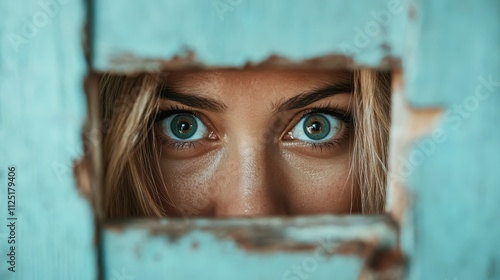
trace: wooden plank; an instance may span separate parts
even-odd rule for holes
[[[107,225],[102,233],[104,270],[105,280],[120,276],[141,279],[315,279],[357,279],[360,275],[366,279],[380,279],[368,277],[401,277],[403,259],[397,249],[398,237],[395,225],[387,216],[348,216],[344,217],[326,216],[312,216],[295,218],[199,219],[184,220],[180,219],[144,220],[113,222]]]
[[[124,1],[103,0],[94,2],[93,15],[93,62],[96,71],[132,72],[137,71],[155,71],[161,68],[176,69],[187,67],[266,67],[321,68],[352,67],[359,65],[385,67],[397,66],[403,47],[401,37],[405,28],[407,2],[393,1],[356,1],[348,2],[324,1],[308,2],[292,0],[262,1],[231,1],[231,7],[221,16],[214,4],[222,1]],[[160,220],[124,221],[107,224],[102,234],[103,270],[105,279],[135,278],[146,279],[273,279],[348,279],[400,279],[404,258],[399,254],[397,232],[389,217],[326,217],[286,218],[274,218],[211,220]]]
[[[500,279],[500,225],[498,221],[500,194],[500,176],[498,170],[500,163],[500,133],[496,128],[500,120],[500,26],[500,2],[495,0],[438,1],[425,0],[414,3],[412,20],[409,24],[411,35],[415,40],[408,42],[409,49],[405,52],[403,61],[405,89],[403,102],[410,117],[416,112],[431,112],[433,108],[440,112],[433,128],[431,121],[425,137],[421,136],[411,141],[401,138],[393,139],[402,146],[406,145],[406,150],[392,156],[400,159],[400,169],[391,166],[393,172],[402,178],[402,186],[408,197],[410,208],[402,216],[402,243],[405,253],[410,256],[410,279]],[[406,118],[408,127],[414,118]]]
[[[83,1],[25,0],[21,1],[0,1],[0,82],[0,190],[0,252],[2,256],[0,266],[0,279],[24,279],[29,280],[44,279],[97,279],[96,256],[94,241],[93,215],[87,201],[78,194],[72,174],[72,161],[82,156],[81,129],[86,109],[82,83],[86,70],[82,47],[82,34],[85,17]],[[6,239],[12,235],[7,225],[7,166],[16,166],[16,206],[14,214],[15,219],[15,272],[8,271],[7,255],[11,251]]]
[[[353,67],[357,65],[384,67],[397,66],[404,48],[402,40],[408,15],[408,1],[398,0],[365,0],[343,1],[320,0],[312,1],[290,0],[217,0],[213,1],[197,0],[147,0],[143,1],[125,0],[95,0],[94,15],[94,45],[95,55],[93,59],[96,69],[100,71],[155,71],[162,67],[173,69],[185,67],[241,67],[245,66],[276,67]]]

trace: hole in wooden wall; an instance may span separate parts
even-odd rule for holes
[[[289,216],[323,214],[367,214],[382,213],[384,209],[390,114],[390,72],[370,69],[313,68],[310,64],[308,68],[259,67],[240,69],[187,69],[148,73],[125,74],[119,73],[92,73],[87,80],[89,115],[84,137],[92,140],[86,142],[84,164],[78,165],[78,180],[85,193],[94,188],[94,206],[100,218],[155,217],[168,217]],[[174,118],[180,130],[174,133],[172,125]],[[197,131],[189,130],[188,126],[197,126]]]

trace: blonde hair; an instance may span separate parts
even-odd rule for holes
[[[159,157],[152,123],[150,119],[155,113],[157,109],[157,99],[156,95],[157,81],[152,75],[140,75],[136,77],[131,77],[106,74],[99,80],[102,118],[104,127],[114,129],[105,129],[103,135],[103,161],[104,171],[102,199],[104,215],[108,217],[153,216],[164,216],[165,212],[162,206],[167,194],[162,187],[162,177],[159,165]]]
[[[354,72],[354,101],[353,99],[355,126],[355,135],[351,168],[356,173],[354,178],[360,189],[361,197],[361,209],[364,214],[370,214],[379,213],[383,211],[385,204],[387,169],[388,149],[390,125],[390,112],[391,104],[390,87],[391,81],[389,73],[378,72],[373,70],[359,70]]]
[[[159,152],[152,120],[158,111],[158,102],[157,89],[163,81],[155,76],[148,74],[137,75],[133,77],[113,74],[105,74],[100,79],[99,84],[103,137],[102,144],[104,173],[102,197],[104,216],[110,218],[141,216],[149,216],[158,217],[167,216],[165,205],[173,205],[166,190],[159,163]],[[353,100],[355,136],[351,165],[351,174],[360,191],[361,212],[366,214],[379,213],[384,210],[387,166],[387,156],[390,121],[390,75],[379,71],[365,69],[353,71],[354,100]]]

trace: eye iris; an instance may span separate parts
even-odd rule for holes
[[[172,119],[171,126],[171,130],[173,134],[177,137],[181,139],[185,139],[189,138],[195,134],[198,126],[195,117],[187,114],[178,114],[180,115],[176,116]]]
[[[306,135],[310,138],[314,140],[320,140],[324,138],[329,134],[331,125],[327,118],[323,116],[320,114],[312,114],[305,119],[303,125],[303,129]]]

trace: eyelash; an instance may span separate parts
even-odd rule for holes
[[[302,119],[307,116],[316,113],[320,113],[327,114],[333,117],[342,122],[342,124],[346,126],[346,129],[342,129],[341,135],[333,140],[326,142],[316,143],[318,142],[306,142],[306,144],[310,146],[311,149],[320,149],[321,152],[325,148],[329,150],[332,150],[338,147],[349,135],[348,131],[352,129],[354,125],[354,120],[351,114],[340,109],[336,106],[328,102],[327,104],[320,106],[313,107],[299,113],[298,121],[296,121],[293,127]]]
[[[342,124],[346,126],[348,131],[353,128],[354,120],[350,113],[341,110],[336,106],[329,103],[324,105],[310,108],[304,111],[300,112],[298,118],[294,117],[293,119],[297,119],[294,126],[303,118],[311,114],[318,113],[327,114],[342,122]],[[175,114],[182,113],[188,113],[193,115],[203,122],[204,117],[198,112],[175,105],[164,109],[161,109],[156,115],[154,119],[155,124]],[[349,135],[346,131],[346,129],[343,129],[340,136],[330,141],[321,143],[309,142],[305,142],[312,149],[320,149],[321,152],[325,148],[331,150],[337,148]],[[160,142],[178,150],[189,149],[195,148],[202,141],[178,141],[172,140],[163,135],[163,133],[159,133]]]
[[[162,139],[162,144],[166,144],[170,147],[172,148],[176,148],[178,150],[190,149],[195,148],[199,141],[184,142],[180,141],[174,141],[166,139]],[[165,138],[164,136],[161,137]]]
[[[174,105],[164,109],[160,109],[158,113],[156,115],[154,119],[154,123],[156,123],[165,119],[175,114],[182,113],[187,113],[191,114],[200,119],[202,118],[201,114],[195,111],[193,111],[187,108],[182,107],[177,105]]]
[[[175,105],[174,105],[167,108],[159,110],[154,119],[154,124],[155,124],[175,114],[184,113],[188,113],[194,115],[197,119],[204,120],[201,114],[195,111],[190,110],[190,109]],[[175,148],[178,150],[191,149],[202,143],[199,141],[177,141],[167,138],[169,137],[164,136],[163,132],[158,133],[161,146],[167,144],[170,148]]]

